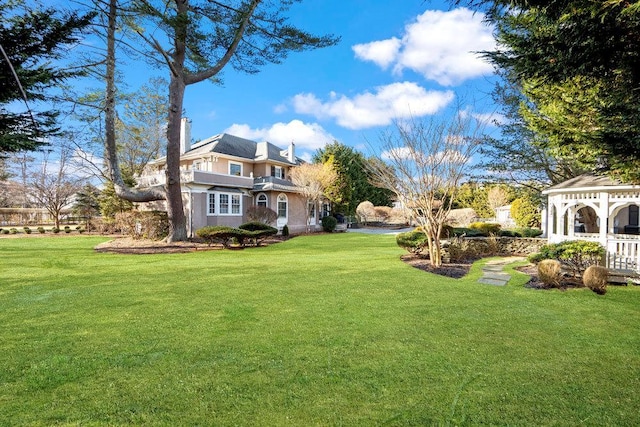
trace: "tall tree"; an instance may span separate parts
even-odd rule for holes
[[[330,191],[333,197],[333,202],[337,205],[335,211],[344,213],[348,215],[354,215],[359,204],[364,201],[369,201],[377,206],[390,206],[393,193],[386,189],[374,186],[371,182],[371,173],[368,164],[373,160],[365,158],[363,154],[340,142],[336,141],[316,151],[313,157],[313,163],[332,163],[337,173],[337,179],[332,185]]]
[[[451,210],[456,191],[461,180],[468,171],[470,159],[479,145],[478,129],[472,126],[472,122],[459,114],[455,114],[449,119],[432,119],[428,121],[412,121],[408,123],[396,123],[394,127],[381,134],[380,141],[384,151],[380,156],[381,161],[374,166],[373,172],[378,185],[393,191],[398,200],[406,207],[412,210],[414,218],[424,231],[427,237],[429,255],[431,264],[437,267],[442,264],[440,240],[443,226]]]
[[[35,9],[32,4],[28,5],[22,0],[4,2],[0,3],[0,154],[28,150],[34,150],[46,144],[46,138],[58,134],[59,130],[56,119],[60,112],[50,108],[37,109],[42,101],[50,100],[51,90],[66,80],[79,74],[78,70],[62,69],[53,65],[69,52],[68,47],[78,42],[81,33],[91,22],[93,13],[83,15],[73,12],[62,12],[59,7],[42,7]],[[15,107],[23,104],[22,108]]]
[[[182,117],[184,93],[187,86],[209,80],[220,82],[220,73],[229,64],[238,72],[257,73],[261,66],[270,63],[280,63],[289,53],[333,45],[339,40],[332,36],[314,36],[289,24],[285,14],[295,1],[278,2],[263,0],[214,2],[210,1],[173,0],[169,1],[137,0],[133,2],[131,23],[152,51],[148,56],[159,65],[167,68],[169,72],[169,102],[166,155],[166,182],[163,195],[166,199],[170,224],[169,241],[185,240],[187,236],[181,191],[179,163],[180,159],[180,122]],[[149,192],[144,196],[127,188],[121,176],[116,153],[114,123],[113,118],[106,121],[107,141],[107,162],[117,194],[134,201],[150,200],[158,195],[156,191]],[[107,111],[114,111],[112,86],[108,91]],[[166,31],[166,37],[156,37],[155,32],[159,29]],[[115,19],[110,19],[109,30],[115,33]],[[110,15],[115,15],[115,0],[111,0]],[[148,32],[144,29],[153,27],[154,31]]]
[[[594,168],[604,168],[617,177],[636,181],[640,180],[640,90],[640,57],[637,53],[640,49],[640,8],[636,1],[550,0],[461,0],[456,3],[466,3],[486,10],[489,21],[495,24],[499,49],[486,55],[494,64],[507,71],[520,86],[528,101],[521,106],[526,125],[544,140],[545,146],[557,150],[560,154],[577,153]]]

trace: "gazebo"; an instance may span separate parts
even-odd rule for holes
[[[543,222],[545,222],[546,235],[550,243],[556,243],[568,240],[586,240],[597,241],[605,247],[607,254],[607,268],[640,272],[640,227],[639,218],[640,196],[640,186],[620,183],[607,177],[589,173],[581,175],[546,189],[541,193],[548,196],[548,204]]]

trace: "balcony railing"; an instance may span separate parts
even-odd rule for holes
[[[182,170],[180,174],[180,179],[182,184],[193,184],[216,185],[246,188],[253,188],[254,178],[214,173],[196,170]],[[137,183],[138,187],[150,187],[166,184],[166,175],[163,171],[152,175],[145,175],[137,178]]]

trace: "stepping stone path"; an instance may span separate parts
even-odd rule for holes
[[[525,258],[517,257],[509,257],[488,261],[482,269],[483,275],[478,281],[478,283],[496,286],[505,286],[511,278],[510,274],[503,272],[503,268],[508,264],[523,260]]]

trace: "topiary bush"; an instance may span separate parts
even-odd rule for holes
[[[287,224],[285,224],[282,229],[282,236],[284,237],[288,237],[289,235],[289,229]]]
[[[562,273],[562,267],[560,262],[556,260],[550,259],[545,259],[538,263],[537,269],[539,278],[543,283],[549,287],[560,287],[561,283]]]
[[[495,223],[479,222],[475,222],[469,225],[470,229],[479,231],[485,236],[495,235],[499,233],[501,227],[500,224]]]
[[[23,229],[26,234],[31,234],[31,229],[28,227],[24,227]]]
[[[335,217],[331,216],[324,216],[321,221],[323,230],[326,232],[333,232],[336,228],[337,224],[337,220]]]
[[[425,248],[428,244],[427,237],[425,233],[421,231],[412,231],[408,232],[400,233],[396,235],[396,242],[398,246],[404,249],[413,254],[417,255],[421,255]]]
[[[196,230],[196,235],[204,240],[208,244],[218,243],[222,244],[224,248],[229,248],[234,240],[241,246],[244,246],[245,239],[246,240],[253,237],[250,231],[226,226],[207,226],[200,229]]]
[[[250,233],[250,237],[253,241],[256,246],[259,246],[261,241],[270,236],[277,234],[278,230],[275,228],[263,223],[259,222],[250,222],[239,225],[239,229],[244,230]]]
[[[15,228],[12,228],[9,230],[10,234],[17,234],[18,232],[19,231]]]
[[[42,234],[46,233],[45,232],[45,231],[44,227],[41,226],[37,228],[38,232]]]
[[[53,227],[52,230],[52,232],[56,234],[60,232],[60,229],[57,227]]]
[[[9,234],[10,232],[10,231],[6,229],[2,229],[2,234]]]

